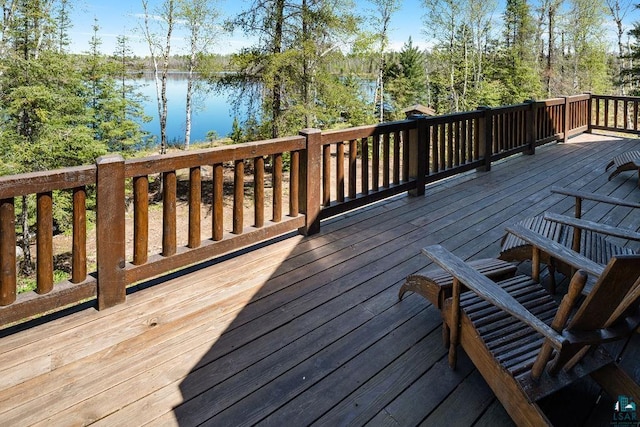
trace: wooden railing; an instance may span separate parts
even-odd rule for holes
[[[376,125],[322,132],[322,210],[321,217],[325,218],[401,192],[417,188],[418,170],[417,162],[420,157],[417,151],[418,147],[417,120],[407,120]]]
[[[311,235],[319,231],[321,219],[406,191],[413,196],[424,194],[425,184],[472,169],[490,170],[493,161],[521,152],[533,155],[537,146],[553,141],[561,141],[574,134],[595,129],[637,132],[638,98],[603,97],[589,94],[494,108],[482,107],[475,111],[434,117],[416,116],[402,121],[324,132],[307,128],[296,136],[210,149],[127,160],[115,155],[99,158],[94,165],[60,170],[0,177],[0,326],[94,298],[99,309],[125,302],[127,286],[293,231]],[[35,194],[37,206],[35,249],[37,253],[36,291],[17,295],[16,224],[16,199]],[[69,280],[53,284],[53,197],[59,190],[73,193],[73,243],[71,248],[72,272]],[[87,188],[95,189],[96,199],[96,271],[87,275]],[[182,196],[188,207],[188,226],[184,229],[177,228],[177,205]],[[162,202],[161,224],[151,224],[150,195]],[[161,234],[161,248],[150,248],[149,232]]]
[[[0,178],[0,305],[9,307],[0,310],[0,325],[52,310],[93,297],[97,294],[95,277],[87,275],[87,262],[86,241],[87,237],[86,204],[87,186],[96,184],[96,166],[86,166],[55,171],[31,173]],[[16,233],[16,218],[15,199],[35,194],[37,202],[36,237],[36,292],[20,294],[19,304],[14,304],[17,299],[17,264],[16,247],[18,240]],[[72,272],[70,280],[55,284],[54,293],[53,248],[53,194],[55,190],[71,191],[73,201],[72,224]]]
[[[640,97],[605,96],[603,95],[590,95],[591,111],[592,116],[590,122],[590,128],[601,130],[616,131],[634,134],[640,134],[639,124],[638,124],[640,113],[639,109],[640,103]]]

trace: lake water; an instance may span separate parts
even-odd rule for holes
[[[229,92],[222,92],[211,91],[202,95],[198,95],[193,108],[192,117],[191,142],[206,141],[206,136],[209,131],[215,131],[220,138],[228,136],[231,131],[234,117],[232,109],[228,99]],[[168,114],[167,119],[167,138],[170,143],[180,143],[184,142],[187,79],[172,76],[167,83]],[[138,85],[138,89],[147,99],[143,103],[145,114],[152,117],[152,121],[143,124],[142,128],[151,134],[156,136],[156,140],[160,141],[160,132],[155,87],[153,79],[143,78],[134,81]]]
[[[208,131],[215,131],[219,138],[227,137],[231,133],[234,117],[234,113],[229,99],[232,89],[227,89],[208,92],[197,96],[192,114],[191,142],[206,141]],[[167,119],[167,137],[170,145],[176,143],[180,144],[184,142],[187,78],[177,73],[171,75],[167,83],[168,114]],[[142,128],[151,134],[156,136],[156,141],[160,141],[160,133],[155,86],[152,78],[144,78],[133,81],[138,86],[138,90],[147,98],[143,105],[145,114],[152,117],[152,121],[143,124]],[[375,81],[362,79],[363,101],[371,100],[375,91]],[[238,117],[241,123],[245,117]]]

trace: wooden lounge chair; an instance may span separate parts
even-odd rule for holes
[[[552,424],[537,403],[542,398],[589,374],[614,399],[623,394],[640,403],[640,386],[617,365],[615,361],[599,344],[627,338],[640,324],[640,255],[628,255],[614,256],[599,276],[591,292],[583,300],[579,297],[587,280],[587,273],[580,270],[573,276],[568,292],[559,305],[544,288],[527,276],[521,275],[496,283],[487,278],[442,247],[437,245],[422,249],[424,253],[454,277],[452,295],[442,306],[442,316],[449,329],[449,364],[455,368],[457,345],[461,345],[516,424],[536,426]],[[586,259],[575,253],[576,259],[570,262],[577,264]],[[471,291],[461,293],[461,286]],[[573,256],[571,251],[566,250],[566,255]],[[553,253],[553,245],[546,249]]]
[[[638,170],[638,184],[640,187],[640,151],[629,151],[614,157],[606,166],[605,170],[609,170],[613,166],[615,166],[615,170],[614,170],[607,179],[610,180],[621,172],[631,170]]]
[[[616,198],[556,187],[552,187],[551,192],[575,197],[575,218],[550,213],[521,220],[518,224],[554,241],[583,255],[593,261],[603,265],[607,264],[610,258],[615,255],[636,253],[632,248],[620,245],[610,239],[610,237],[619,237],[624,239],[640,241],[640,234],[632,230],[609,226],[582,219],[582,200],[588,200],[620,206],[640,208],[640,204]],[[516,235],[507,231],[501,243],[500,259],[512,262],[520,262],[532,259],[532,246]],[[550,270],[551,288],[555,287],[554,274],[556,270],[568,277],[574,272],[570,266],[549,258],[547,254],[541,254],[540,262],[548,266]]]

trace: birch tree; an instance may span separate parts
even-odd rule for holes
[[[624,33],[625,31],[624,22],[633,5],[633,0],[605,0],[609,12],[615,24],[618,55],[616,60],[617,72],[619,79],[619,89],[622,96],[626,95],[626,81],[622,78],[624,74],[623,70],[627,69],[627,61],[623,39]]]
[[[148,46],[153,68],[158,113],[160,128],[160,154],[166,154],[168,144],[166,131],[168,110],[167,91],[167,83],[172,43],[172,37],[176,16],[176,0],[163,0],[157,9],[152,10],[149,4],[149,0],[141,0],[143,9],[143,20],[142,31]]]
[[[377,73],[377,79],[376,96],[378,104],[379,121],[384,122],[384,82],[385,58],[385,53],[388,47],[389,41],[388,33],[390,29],[389,27],[392,16],[400,8],[401,4],[400,0],[371,0],[376,7],[377,15],[374,20],[374,30],[378,46],[379,61]]]
[[[604,89],[603,83],[607,78],[606,73],[607,63],[603,37],[604,29],[602,25],[605,17],[605,8],[602,0],[571,0],[567,31],[567,36],[569,40],[571,55],[571,73],[563,73],[571,76],[571,81],[565,87],[572,93],[578,93],[587,90],[593,90],[598,91]]]
[[[435,39],[438,43],[433,52],[442,60],[442,67],[446,69],[446,76],[449,106],[445,110],[452,111],[458,111],[474,107],[473,103],[481,99],[482,85],[485,80],[484,72],[485,54],[490,32],[490,23],[497,4],[492,0],[463,1],[445,0],[422,0],[427,12],[425,16],[425,25],[427,36]]]
[[[184,146],[185,150],[189,148],[191,137],[191,123],[194,101],[194,97],[198,91],[200,85],[197,78],[197,69],[199,65],[199,57],[207,53],[210,49],[218,33],[216,22],[219,15],[218,11],[214,8],[212,0],[178,0],[177,15],[182,27],[186,29],[188,37],[187,84],[185,119],[185,131]]]

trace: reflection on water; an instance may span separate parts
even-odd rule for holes
[[[227,137],[231,131],[234,115],[229,99],[230,90],[210,90],[195,96],[192,115],[191,142],[204,141],[209,131],[214,131],[220,137]],[[167,83],[168,114],[167,119],[167,138],[171,144],[181,144],[184,140],[186,109],[186,101],[187,79],[176,75],[172,74]],[[147,98],[143,103],[145,114],[151,117],[152,121],[143,124],[142,128],[151,134],[156,136],[156,140],[160,140],[160,130],[157,109],[156,93],[153,79],[147,77],[129,82],[139,86],[137,90]]]

